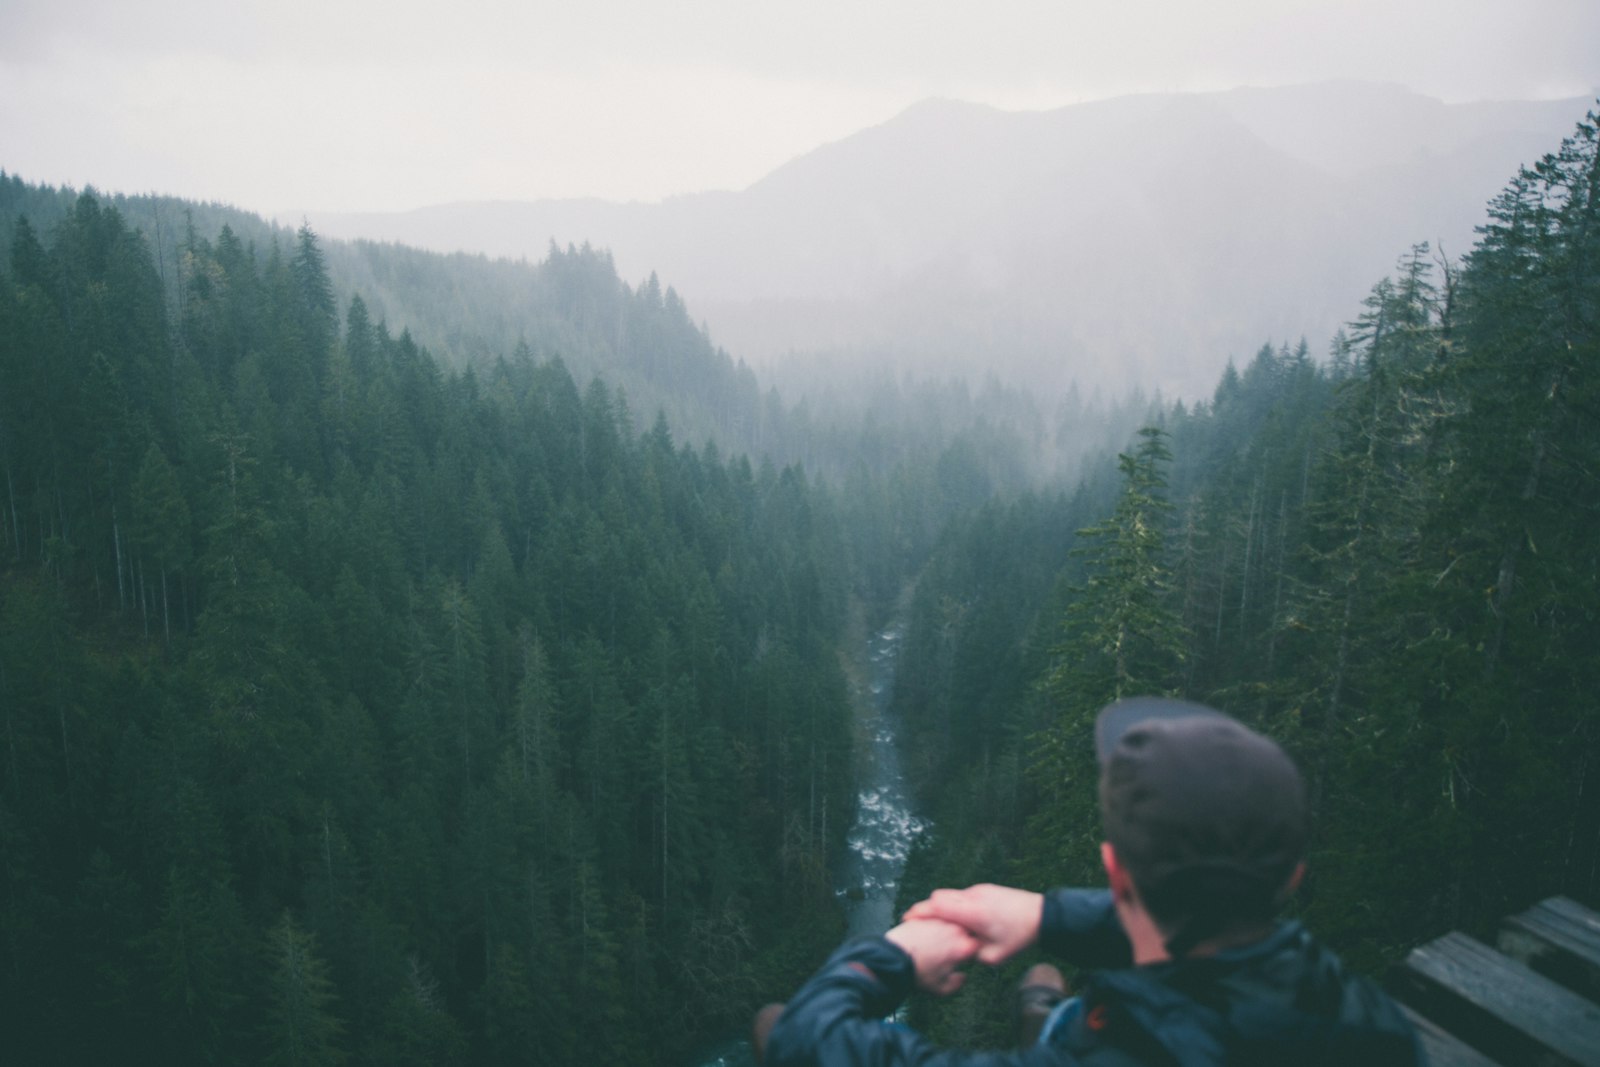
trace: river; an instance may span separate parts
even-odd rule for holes
[[[856,822],[847,839],[848,850],[835,873],[835,892],[845,900],[849,937],[880,934],[894,924],[893,912],[898,883],[914,841],[927,830],[924,822],[914,814],[901,770],[897,741],[889,714],[902,631],[896,624],[874,635],[867,654],[869,692],[857,704],[860,716],[858,738],[867,745],[858,764],[860,779]]]
[[[914,814],[901,769],[897,740],[889,711],[903,630],[897,621],[868,639],[854,701],[858,719],[858,798],[856,820],[847,838],[847,848],[834,873],[834,888],[844,907],[849,938],[879,934],[893,925],[897,886],[913,843],[928,829],[925,822]],[[740,1038],[723,1041],[693,1061],[703,1067],[754,1067],[749,1041]]]

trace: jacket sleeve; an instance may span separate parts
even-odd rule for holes
[[[769,1036],[764,1060],[768,1067],[1047,1067],[1060,1067],[1065,1062],[1058,1052],[1038,1047],[1020,1052],[970,1053],[940,1048],[910,1028],[884,1019],[901,1004],[916,982],[912,961],[900,948],[881,937],[852,942],[839,949],[787,1004]]]
[[[1094,969],[1117,969],[1132,966],[1132,948],[1117,916],[1109,890],[1059,889],[1045,894],[1038,943],[1043,950],[1078,967]]]

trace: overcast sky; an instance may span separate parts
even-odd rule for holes
[[[1014,108],[1041,108],[1136,91],[1204,90],[1346,78],[1393,81],[1450,101],[1594,96],[1600,86],[1600,0],[905,0],[817,0],[766,5],[756,0],[461,0],[451,4],[397,0],[0,0],[0,168],[30,181],[219,200],[264,213],[299,210],[398,210],[447,201],[582,196],[648,200],[705,189],[740,189],[807,149],[887,119],[921,98],[944,96]]]

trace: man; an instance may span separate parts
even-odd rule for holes
[[[846,945],[800,990],[770,1025],[764,1056],[773,1067],[917,1064],[1141,1065],[1304,1064],[1408,1065],[1421,1062],[1413,1030],[1395,1005],[1370,982],[1352,975],[1298,923],[1273,918],[1303,877],[1307,815],[1303,784],[1292,762],[1277,745],[1209,707],[1158,698],[1134,698],[1104,708],[1095,723],[1107,891],[1061,890],[1045,895],[990,884],[937,892],[908,911],[906,921],[883,936]],[[1012,1052],[971,1053],[943,1050],[908,1028],[883,1022],[915,985],[941,996],[959,989],[968,960],[996,965],[1035,944],[1079,966],[1095,968],[1075,998],[1060,997],[1036,1042]]]

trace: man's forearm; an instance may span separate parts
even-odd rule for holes
[[[916,982],[913,962],[906,953],[885,938],[872,938],[847,944],[837,951],[786,1005],[767,1039],[764,1062],[769,1067],[1059,1067],[1059,1056],[1042,1047],[999,1052],[975,1052],[941,1049],[910,1028],[882,1021],[908,996]]]
[[[903,1002],[915,984],[914,962],[906,952],[882,937],[851,942],[838,949],[789,1002],[769,1035],[764,1062],[771,1067],[848,1067],[859,1064],[917,1063],[921,1050],[909,1046],[926,1044],[919,1035],[880,1022]]]

